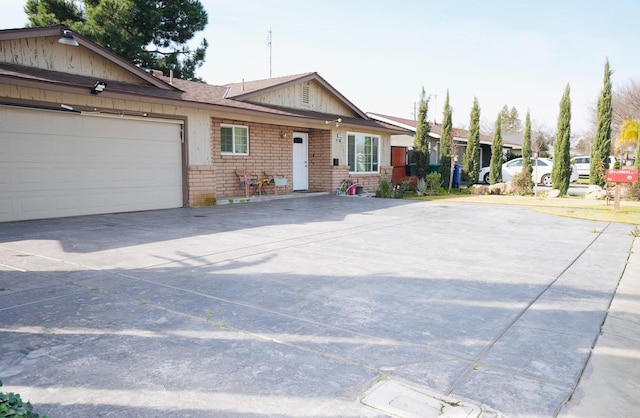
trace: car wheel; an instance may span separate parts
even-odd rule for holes
[[[545,186],[552,186],[551,176],[548,174],[544,174],[541,179],[541,183]]]
[[[486,172],[488,173],[484,173],[486,174],[484,175],[483,180],[485,184],[489,184],[490,182],[490,173]]]

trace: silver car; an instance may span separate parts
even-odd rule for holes
[[[590,156],[577,156],[572,158],[571,159],[571,164],[575,166],[579,176],[590,176]],[[613,168],[613,167],[617,159],[613,156],[609,156],[609,168]]]
[[[533,168],[532,179],[536,184],[541,184],[545,186],[552,186],[551,173],[553,165],[553,160],[546,158],[539,158],[536,160],[531,158],[531,163]],[[507,162],[502,165],[502,178],[504,182],[511,181],[512,177],[520,172],[522,169],[523,158],[517,158]],[[484,167],[479,174],[479,181],[488,184],[490,183],[490,167]],[[572,173],[570,179],[571,182],[576,182],[579,177],[575,165],[572,165]]]

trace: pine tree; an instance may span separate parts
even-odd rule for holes
[[[603,86],[597,105],[597,123],[596,132],[592,146],[590,156],[590,183],[604,187],[606,184],[606,169],[608,168],[611,143],[612,100],[612,90],[611,73],[608,58],[605,64]]]
[[[446,187],[450,184],[452,156],[452,111],[449,100],[449,93],[447,89],[447,94],[445,99],[440,145],[440,152],[441,156],[440,161],[441,166],[440,169],[442,182]]]
[[[418,178],[424,178],[428,172],[429,156],[429,134],[430,128],[427,120],[428,108],[428,100],[423,86],[421,93],[420,98],[416,131],[414,138],[414,149],[416,156],[416,165]]]
[[[467,146],[463,160],[463,169],[467,179],[467,183],[469,186],[478,182],[478,177],[480,169],[480,109],[477,97],[474,97],[473,106],[470,115],[469,132],[467,140]]]
[[[502,133],[506,133],[507,134],[512,133],[516,133],[521,132],[522,128],[520,119],[519,118],[519,114],[516,108],[512,106],[510,110],[507,105],[504,105],[500,112],[502,124],[501,129]]]
[[[570,87],[568,83],[560,103],[560,112],[558,118],[556,137],[554,144],[554,154],[552,171],[551,176],[552,184],[554,188],[560,190],[562,195],[567,194],[572,170],[570,160],[570,143],[571,127],[570,129],[571,114]]]
[[[502,182],[503,147],[502,135],[501,131],[502,123],[502,119],[501,114],[498,114],[495,124],[493,139],[491,149],[490,172],[490,184]]]
[[[531,112],[527,111],[525,122],[525,129],[523,135],[523,146],[522,150],[523,166],[523,172],[528,173],[526,180],[525,190],[530,191],[533,185],[532,179],[531,174],[532,176],[533,169],[531,161],[532,155],[531,127],[530,113]]]

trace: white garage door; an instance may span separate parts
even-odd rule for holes
[[[8,221],[182,207],[183,198],[181,124],[156,120],[132,119],[81,115],[75,113],[35,110],[0,106],[0,222]]]

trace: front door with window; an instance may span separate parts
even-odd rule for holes
[[[293,137],[293,190],[308,190],[308,133],[298,133],[294,132]]]

